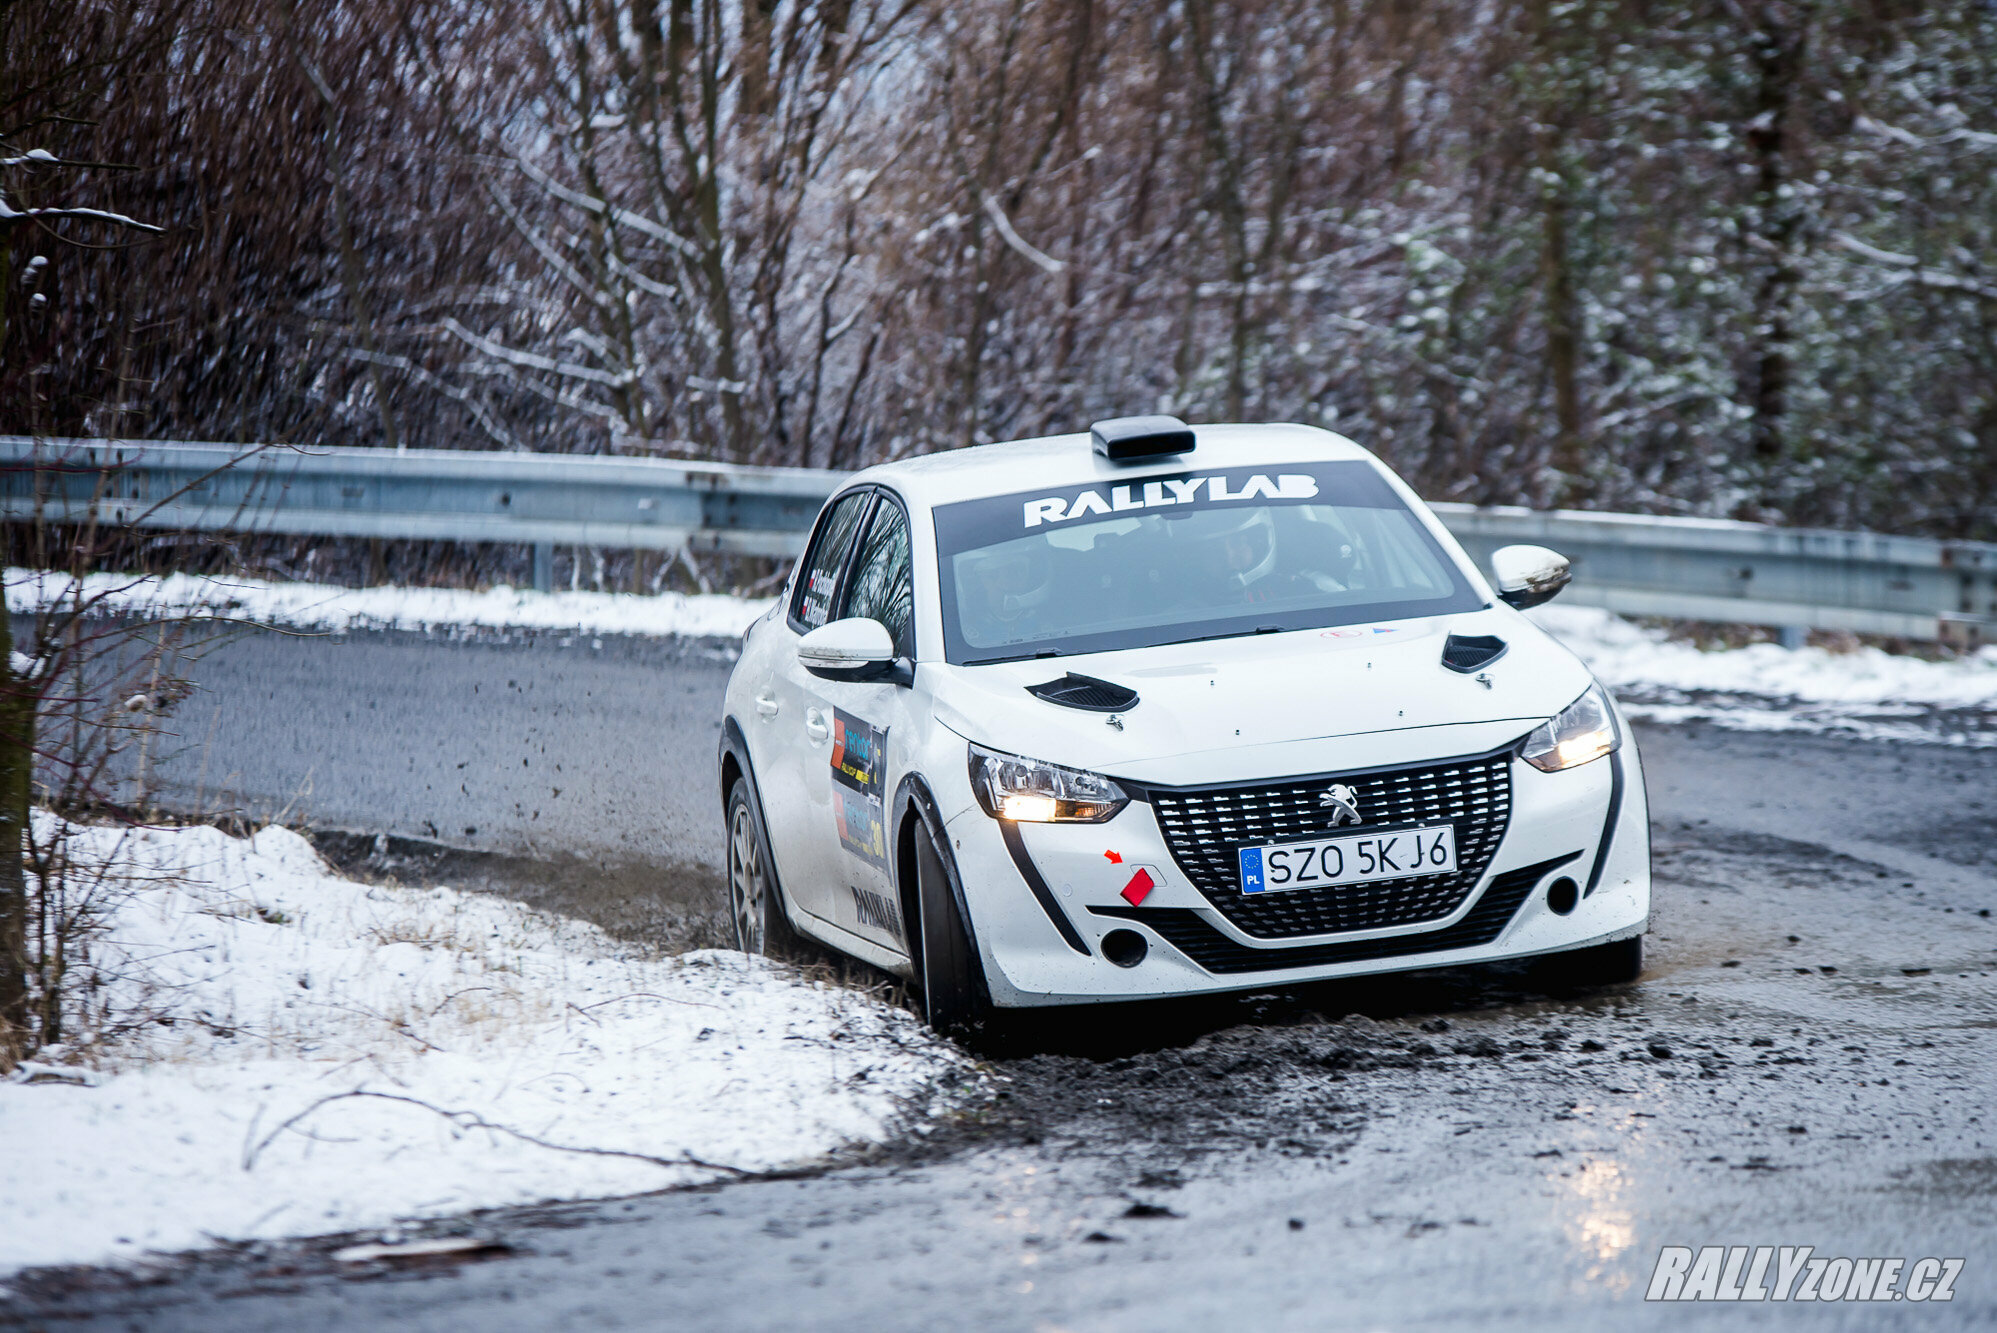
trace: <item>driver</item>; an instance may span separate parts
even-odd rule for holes
[[[1290,525],[1279,547],[1279,527],[1270,508],[1257,507],[1220,511],[1184,520],[1169,529],[1183,544],[1188,567],[1205,573],[1210,583],[1226,600],[1250,603],[1302,598],[1308,600],[1347,591],[1353,586],[1357,562],[1353,546],[1328,524],[1308,518]]]
[[[1044,544],[1038,540],[978,554],[972,563],[967,583],[985,602],[985,618],[1001,642],[1017,642],[1045,636],[1048,630],[1044,607],[1051,593],[1052,565]]]
[[[1187,568],[1203,572],[1226,599],[1255,603],[1288,594],[1289,579],[1271,577],[1276,568],[1278,555],[1275,525],[1267,507],[1254,507],[1189,516],[1166,529],[1185,549]]]

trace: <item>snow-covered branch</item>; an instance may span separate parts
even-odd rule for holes
[[[985,193],[982,202],[983,209],[1008,246],[1046,273],[1057,274],[1065,271],[1066,263],[1046,254],[1023,239],[1015,229],[993,194]]]
[[[1880,249],[1840,231],[1833,234],[1833,244],[1838,248],[1866,261],[1893,269],[1889,281],[1894,284],[1911,284],[1929,289],[1962,293],[1982,300],[1997,302],[1997,286],[1923,265],[1917,258]]]
[[[415,381],[442,394],[465,407],[489,437],[505,449],[520,450],[523,446],[517,437],[495,413],[472,392],[450,383],[407,357],[368,351],[360,348],[348,348],[347,355],[350,360],[373,363],[401,371]]]
[[[630,371],[613,373],[519,349],[511,348],[472,332],[452,317],[445,317],[440,326],[462,341],[489,356],[512,365],[615,388],[630,383],[633,377]]]
[[[1912,147],[1921,148],[1957,143],[1967,144],[1976,149],[1997,148],[1997,134],[1960,127],[1952,129],[1931,139],[1924,138],[1906,129],[1888,124],[1861,113],[1854,119],[1853,126],[1857,131]]]
[[[512,159],[522,172],[552,195],[574,206],[611,220],[668,245],[687,257],[697,257],[700,251],[693,243],[653,220],[628,209],[613,205],[565,186],[533,163],[531,159],[516,153]]]
[[[48,221],[63,220],[97,221],[153,234],[163,234],[165,229],[159,226],[142,222],[120,213],[90,208],[74,207],[34,207],[16,210],[7,202],[4,193],[0,193],[0,225],[13,224],[30,220]]]

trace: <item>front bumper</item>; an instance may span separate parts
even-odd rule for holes
[[[1382,929],[1276,939],[1255,938],[1236,927],[1180,872],[1150,805],[1139,800],[1102,825],[1019,825],[1026,873],[1008,850],[999,823],[973,807],[947,825],[994,1004],[1005,1008],[1218,993],[1385,972],[1509,959],[1572,949],[1641,934],[1648,922],[1650,889],[1648,816],[1639,756],[1628,741],[1616,755],[1564,773],[1546,774],[1513,759],[1511,821],[1475,889],[1448,917]],[[1141,962],[1121,967],[1104,956],[1103,938],[1116,930],[1135,930],[1148,945]],[[1563,877],[1594,887],[1565,915],[1552,910],[1547,888]],[[1140,868],[1154,884],[1139,906],[1119,896]],[[1036,894],[1026,874],[1037,874],[1045,890]]]

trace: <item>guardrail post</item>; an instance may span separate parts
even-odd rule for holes
[[[532,559],[532,586],[536,592],[551,592],[553,587],[553,570],[554,548],[552,543],[542,542],[534,544]]]
[[[1780,647],[1791,650],[1801,649],[1806,643],[1807,630],[1804,626],[1784,625],[1778,629]]]

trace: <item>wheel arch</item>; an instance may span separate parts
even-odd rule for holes
[[[764,869],[785,920],[798,930],[798,916],[782,884],[782,874],[768,830],[769,826],[745,735],[734,717],[724,718],[723,732],[718,751],[718,772],[724,835],[724,859],[726,839],[729,835],[729,801],[736,781],[742,781],[756,822],[761,832]]]
[[[893,883],[903,916],[910,959],[920,980],[922,922],[915,859],[914,831],[918,823],[927,825],[946,874],[950,890],[975,955],[979,952],[977,927],[969,909],[960,873],[938,805],[925,780],[919,774],[904,775],[894,797],[890,826],[894,831]]]
[[[737,720],[732,716],[725,717],[718,749],[719,798],[725,817],[728,800],[736,780],[746,778],[760,817],[761,809],[760,797],[745,736]]]

